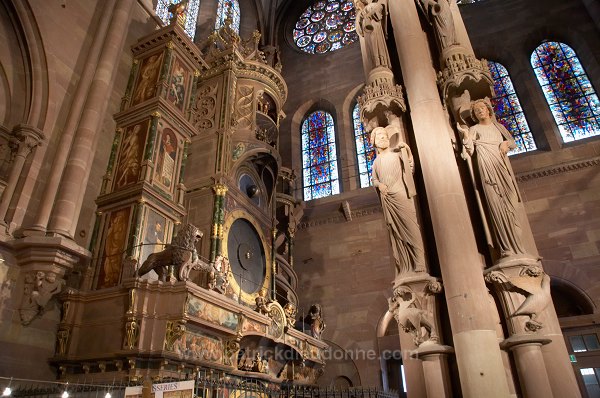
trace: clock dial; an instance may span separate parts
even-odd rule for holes
[[[263,285],[266,274],[266,259],[263,244],[258,233],[252,224],[248,220],[241,218],[237,218],[232,224],[229,230],[227,245],[227,249],[232,272],[235,280],[243,292],[250,294],[257,292]]]

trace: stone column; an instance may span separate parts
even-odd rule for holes
[[[395,37],[409,103],[415,135],[415,141],[421,164],[416,168],[422,171],[444,286],[462,390],[464,397],[507,397],[509,392],[492,315],[481,306],[481,302],[487,302],[487,291],[482,273],[483,261],[479,254],[450,137],[454,135],[448,123],[448,117],[442,106],[436,83],[436,72],[433,67],[428,44],[420,23],[416,5],[413,0],[398,0],[389,2],[391,23],[394,27]]]
[[[31,151],[43,141],[44,137],[43,133],[39,130],[31,126],[21,125],[15,126],[15,135],[18,141],[18,147],[10,173],[5,190],[3,191],[2,198],[0,202],[0,223],[6,225],[6,221],[5,221],[8,209],[26,160]]]
[[[427,397],[434,398],[441,398],[452,397],[452,392],[448,369],[446,356],[453,352],[452,347],[439,345],[424,346],[418,348],[416,355],[422,361]]]
[[[60,187],[48,228],[51,232],[72,238],[76,227],[83,197],[89,176],[89,172],[100,133],[100,127],[105,115],[113,85],[114,79],[127,35],[130,18],[130,13],[135,0],[121,0],[116,3],[98,63],[81,117],[61,181]]]
[[[32,226],[28,229],[39,230],[45,232],[51,213],[54,202],[60,183],[60,181],[75,132],[84,103],[91,84],[94,73],[98,64],[98,59],[107,30],[114,4],[116,0],[107,0],[104,6],[104,10],[91,46],[88,54],[87,61],[73,97],[72,104],[63,131],[56,149],[52,166],[40,204],[37,210],[37,214]]]
[[[543,398],[562,397],[562,395],[554,395],[551,386],[546,370],[541,349],[542,345],[550,343],[550,339],[544,339],[534,335],[515,335],[501,343],[504,349],[508,349],[513,352],[516,365],[519,376],[522,393],[524,397],[533,398]]]

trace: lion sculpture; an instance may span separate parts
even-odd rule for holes
[[[191,224],[185,224],[180,227],[177,235],[172,239],[171,243],[167,245],[163,251],[151,254],[140,267],[137,272],[137,277],[142,276],[153,270],[156,272],[160,280],[165,281],[169,275],[169,268],[173,267],[177,279],[181,281],[188,281],[191,270],[211,271],[213,267],[200,259],[196,250],[195,244],[202,238],[203,234],[198,228]]]

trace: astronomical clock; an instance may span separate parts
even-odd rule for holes
[[[176,379],[214,369],[228,377],[250,377],[274,383],[288,382],[314,384],[324,363],[322,352],[328,347],[320,338],[320,329],[309,326],[310,336],[296,329],[298,299],[296,294],[297,276],[293,269],[294,234],[303,210],[293,196],[295,177],[293,171],[282,167],[279,152],[279,126],[287,93],[276,51],[266,55],[259,49],[260,33],[245,40],[226,25],[200,44],[192,42],[179,24],[184,4],[172,5],[172,23],[139,40],[133,48],[134,63],[120,112],[115,115],[118,129],[98,205],[98,217],[92,241],[94,258],[80,290],[65,296],[53,362],[64,381],[77,380],[85,373],[98,382],[137,381],[149,376],[155,381]],[[319,311],[310,315],[314,325],[324,325]]]

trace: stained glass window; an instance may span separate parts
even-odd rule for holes
[[[239,34],[240,22],[240,9],[239,4],[237,0],[219,0],[218,2],[216,23],[215,24],[215,30],[219,29],[225,25],[225,21],[228,17],[232,20],[231,27],[232,29]]]
[[[186,13],[185,31],[192,39],[194,38],[199,7],[199,0],[189,0],[188,3]],[[169,20],[172,16],[168,9],[169,5],[174,4],[180,2],[180,0],[158,0],[156,8],[156,13],[165,24],[169,24]]]
[[[509,152],[509,155],[535,150],[537,149],[536,145],[512,83],[512,81],[505,67],[498,63],[490,61],[488,63],[494,82],[495,97],[491,100],[498,122],[505,126],[512,135],[515,140],[517,147]]]
[[[336,153],[335,130],[332,116],[328,113],[320,110],[312,113],[305,119],[302,125],[302,146],[304,199],[306,201],[340,193]]]
[[[531,63],[562,137],[564,142],[568,142],[600,134],[600,101],[579,60],[573,49],[565,44],[557,42],[545,42],[536,48],[531,56]]]
[[[355,21],[356,17],[353,0],[319,0],[311,6],[302,14],[297,22],[293,31],[293,37],[296,44],[302,51],[312,54],[322,54],[330,51],[334,51],[358,40],[358,36],[355,30]]]
[[[358,166],[360,183],[361,189],[372,185],[371,175],[372,169],[372,164],[375,157],[375,149],[371,144],[369,134],[366,133],[360,119],[360,112],[358,104],[356,104],[353,110],[352,115],[354,130]]]

